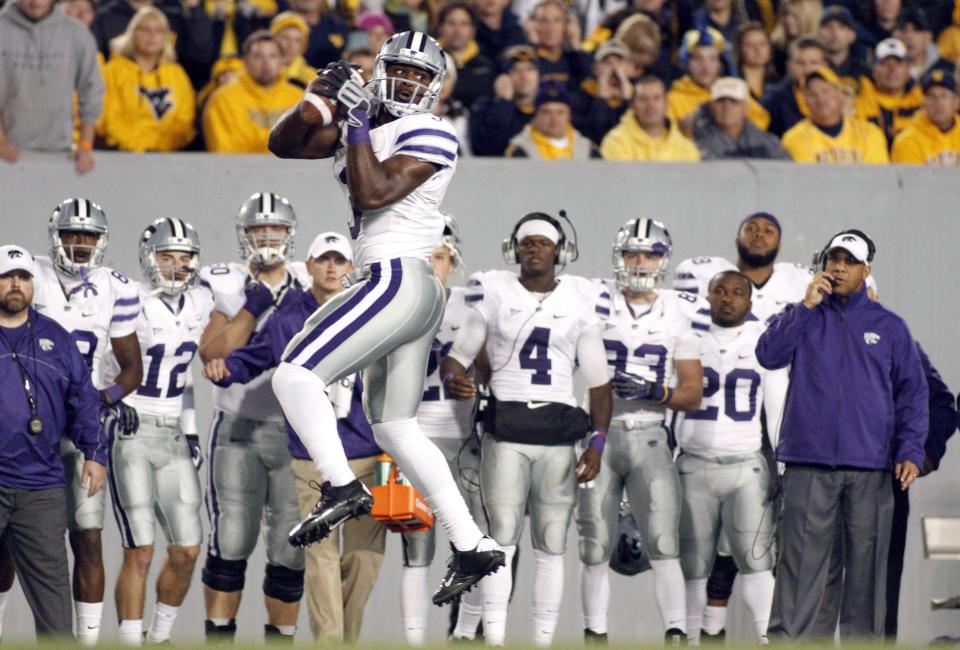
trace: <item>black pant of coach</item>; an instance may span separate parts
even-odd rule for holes
[[[72,607],[65,542],[67,516],[65,488],[61,487],[37,490],[16,489],[0,486],[0,532],[12,558],[23,591],[34,616],[37,635],[72,636]]]
[[[883,636],[886,607],[886,576],[894,502],[889,471],[798,465],[788,465],[784,480],[783,493],[784,501],[781,546],[769,632],[771,638],[832,637],[834,625],[825,625],[824,600],[839,593],[840,633],[843,638],[879,638]],[[829,590],[833,556],[836,550],[841,550],[843,577],[839,589]]]

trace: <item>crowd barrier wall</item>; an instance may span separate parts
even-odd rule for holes
[[[665,222],[674,240],[673,265],[690,256],[716,255],[734,258],[736,229],[744,215],[760,209],[774,213],[784,226],[780,259],[806,265],[834,232],[857,226],[873,237],[878,250],[873,267],[883,301],[905,318],[950,387],[960,391],[960,350],[956,344],[960,302],[956,289],[957,253],[960,236],[960,174],[955,170],[889,166],[803,166],[790,163],[726,162],[691,164],[562,163],[475,159],[462,161],[446,196],[445,209],[457,217],[462,233],[467,271],[504,267],[499,246],[518,218],[531,211],[566,212],[577,228],[581,258],[566,271],[595,278],[610,274],[610,245],[619,224],[632,217],[651,217]],[[111,223],[108,263],[140,280],[136,243],[143,228],[156,217],[175,216],[191,222],[202,236],[204,264],[236,260],[238,252],[233,216],[242,200],[256,191],[273,191],[289,198],[299,215],[297,257],[302,259],[314,235],[325,230],[346,231],[347,205],[327,161],[284,161],[265,156],[220,156],[201,154],[97,154],[95,172],[79,178],[62,155],[27,154],[15,165],[0,163],[0,220],[3,243],[20,243],[38,254],[47,254],[47,218],[60,199],[82,195],[103,205]],[[929,598],[960,593],[960,563],[924,560],[919,518],[925,515],[960,514],[960,443],[953,440],[939,472],[921,480],[910,490],[912,505],[900,611],[901,640],[919,642],[960,629],[960,613],[930,611]],[[613,575],[610,619],[610,641],[657,640],[661,633],[650,573],[631,579]],[[400,539],[390,534],[386,559],[367,611],[361,640],[402,640],[399,612]],[[568,536],[564,599],[557,639],[570,641],[582,638],[575,531]],[[521,546],[521,567],[508,625],[508,639],[526,642],[531,624],[532,554],[527,538]],[[240,638],[261,638],[264,619],[261,593],[263,554],[259,548],[250,562],[245,596],[239,616]],[[117,638],[112,593],[121,558],[120,536],[109,512],[103,540],[108,582],[102,639]],[[202,557],[177,623],[173,641],[202,637],[203,601],[199,573]],[[30,613],[19,591],[7,608],[2,632],[5,640],[30,638],[34,632]],[[211,410],[209,385],[197,375],[197,406],[203,442]],[[733,603],[731,636],[747,637],[750,628],[744,609]],[[442,641],[446,627],[446,610],[432,609],[429,639]],[[438,584],[447,553],[441,541],[430,579]],[[147,600],[147,620],[154,600],[152,582],[161,563],[162,544],[158,544]],[[304,610],[299,633],[301,644],[310,638]]]

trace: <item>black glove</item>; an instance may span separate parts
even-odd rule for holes
[[[649,381],[638,375],[624,371],[617,371],[611,383],[614,390],[621,399],[632,400],[646,400],[663,401],[666,396],[666,389],[663,385]]]
[[[273,294],[267,286],[261,282],[257,281],[249,281],[244,288],[245,298],[245,302],[243,308],[249,312],[256,320],[275,303]]]
[[[139,428],[139,415],[135,408],[128,405],[122,401],[112,405],[101,403],[101,415],[100,419],[102,429],[110,436],[115,436],[128,437],[136,434]]]
[[[325,85],[315,89],[316,94],[323,96],[335,101],[342,86],[352,77],[354,68],[347,62],[342,60],[332,62],[322,69],[318,71],[318,77],[321,78]]]
[[[199,437],[197,434],[186,434],[185,437],[191,452],[191,458],[196,469],[200,468],[203,462],[203,457]]]

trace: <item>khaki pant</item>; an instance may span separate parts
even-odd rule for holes
[[[386,528],[368,516],[352,519],[321,542],[307,547],[305,554],[305,592],[312,634],[316,641],[337,641],[356,642],[361,629],[364,609],[377,577],[384,556]],[[310,481],[323,482],[312,461],[294,459],[291,465],[295,478],[301,515],[306,516],[316,504],[320,494],[308,485]],[[350,468],[365,485],[372,487],[376,455],[349,461]]]

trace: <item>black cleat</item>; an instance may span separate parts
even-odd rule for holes
[[[489,550],[482,550],[459,551],[451,545],[453,554],[448,563],[446,574],[439,588],[435,591],[432,600],[435,605],[440,606],[448,603],[461,594],[467,592],[482,578],[495,572],[501,567],[505,566],[505,553],[497,546]]]
[[[205,620],[205,635],[207,644],[217,646],[233,644],[237,629],[236,623],[235,619],[231,619],[228,624],[219,626],[215,624],[210,620]]]
[[[607,633],[601,633],[595,632],[588,628],[584,628],[584,645],[608,646],[608,637]]]
[[[288,541],[293,546],[304,547],[324,539],[334,530],[349,519],[364,516],[371,512],[373,501],[372,495],[360,481],[356,479],[346,485],[335,487],[326,481],[318,489],[314,482],[312,486],[321,491],[321,497],[310,513],[289,532]]]
[[[686,644],[687,638],[685,633],[681,630],[677,628],[670,628],[665,633],[665,645],[668,647],[679,647]]]

